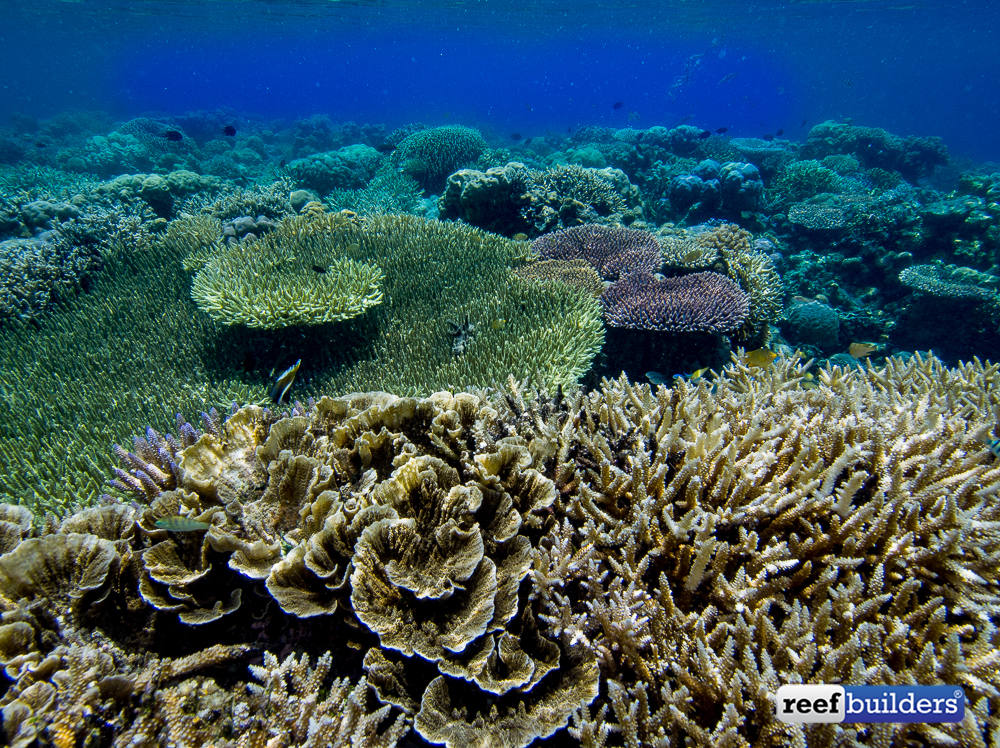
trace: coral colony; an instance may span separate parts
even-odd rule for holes
[[[13,746],[227,747],[440,745],[521,748],[528,746],[992,746],[999,730],[1000,490],[998,325],[999,175],[967,170],[948,191],[929,186],[948,156],[941,141],[830,121],[812,127],[804,144],[688,126],[495,136],[467,127],[338,125],[323,117],[267,127],[222,111],[192,136],[189,118],[142,118],[79,134],[0,169],[0,700],[3,740]],[[962,688],[959,722],[808,723],[787,714],[855,702],[855,686]],[[0,137],[0,154],[19,151],[17,133]]]

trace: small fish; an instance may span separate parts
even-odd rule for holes
[[[706,139],[712,136],[712,132],[708,130],[703,130],[705,131],[700,132],[698,136],[699,139]]]
[[[528,145],[532,142],[532,138],[530,137],[529,137],[524,140],[524,144],[527,145]]]
[[[183,138],[183,134],[176,130],[169,130],[164,133],[164,137],[169,141],[174,142],[180,142]]]
[[[328,271],[325,267],[313,264],[310,268],[315,272],[320,274],[324,274]]]
[[[782,129],[780,129],[774,134],[778,137],[782,136],[784,134],[784,130]]]
[[[805,119],[803,119],[801,124],[800,126],[804,128],[806,126],[807,120]]]
[[[229,136],[235,136],[237,131],[233,125],[228,125],[223,128],[224,135]]]
[[[762,134],[762,139],[768,142],[772,142],[775,138],[775,136],[771,134],[764,134],[763,136]]]
[[[286,159],[282,158],[279,163],[279,168],[284,168],[286,165]]]
[[[384,142],[376,146],[376,150],[381,153],[386,154],[391,153],[396,150],[396,146],[389,142]]]
[[[450,118],[451,114],[451,112],[444,112],[443,117],[446,119]]]
[[[490,325],[493,330],[499,330],[506,326],[507,320],[502,318],[498,318],[491,321]]]
[[[513,133],[509,136],[511,140],[515,141],[519,141],[522,137],[520,133]]]
[[[638,121],[641,117],[637,111],[633,111],[628,113],[628,122]]]
[[[730,81],[737,77],[738,72],[731,72],[723,77],[719,82],[718,85],[721,85]]]
[[[668,385],[668,379],[662,373],[655,371],[650,371],[645,373],[646,378],[652,385]]]
[[[844,80],[844,83],[845,87],[852,87],[853,83],[852,79],[849,78]]]
[[[819,384],[811,373],[807,372],[799,383],[800,387],[807,389],[815,389],[819,388]]]
[[[768,348],[761,348],[753,351],[745,352],[743,362],[750,366],[754,367],[765,368],[778,357],[777,353]]]
[[[682,117],[677,121],[676,126],[679,126],[688,122],[694,118],[694,114],[689,114]]]
[[[35,147],[39,148],[43,148],[47,147],[47,144],[43,142],[39,141],[35,143]]]
[[[301,359],[298,359],[295,364],[287,369],[278,376],[276,381],[268,396],[276,403],[280,403],[290,388],[300,367]]]
[[[689,374],[677,374],[673,375],[674,380],[675,379],[687,380],[694,383],[700,381],[710,369],[706,367],[694,371]]]
[[[624,101],[617,101],[612,105],[612,109],[617,110],[621,109],[624,105]]]
[[[984,440],[984,443],[988,445],[991,452],[996,458],[1000,459],[1000,439],[992,439],[988,438]]]
[[[158,528],[167,530],[173,532],[187,532],[208,530],[210,527],[209,523],[202,522],[186,517],[176,515],[159,519],[153,524]]]
[[[856,359],[867,357],[878,350],[878,346],[866,343],[860,343],[856,342],[850,344],[848,351],[849,355]]]
[[[695,249],[686,254],[682,259],[682,262],[686,264],[695,262],[696,260],[700,258],[702,254],[702,250],[700,249]]]
[[[724,134],[728,132],[728,127],[720,127],[715,130],[716,135],[717,134]]]

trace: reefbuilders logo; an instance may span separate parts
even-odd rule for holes
[[[960,723],[964,717],[965,703],[964,690],[955,686],[851,686],[829,685],[785,685],[778,688],[776,703],[776,715],[780,721],[790,723],[898,723],[909,722],[932,723]]]

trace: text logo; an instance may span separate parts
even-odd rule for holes
[[[892,722],[950,723],[959,722],[964,718],[965,700],[964,690],[955,686],[851,686],[829,685],[783,685],[778,690],[776,701],[776,715],[780,721],[790,723],[859,723]]]

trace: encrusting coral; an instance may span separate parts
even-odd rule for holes
[[[451,746],[523,746],[564,729],[581,745],[800,746],[985,745],[998,727],[997,618],[1000,577],[1000,469],[988,446],[1000,411],[1000,366],[974,362],[953,370],[918,356],[864,369],[823,368],[810,387],[802,387],[810,362],[782,357],[765,370],[734,362],[712,381],[656,388],[615,379],[590,392],[529,391],[511,379],[506,389],[403,399],[383,392],[324,399],[280,414],[255,406],[204,416],[201,429],[179,420],[177,437],[147,432],[121,460],[116,486],[133,504],[106,497],[106,505],[30,527],[16,508],[2,507],[5,552],[0,557],[0,655],[8,683],[0,700],[9,743],[256,746],[395,745],[411,725],[426,740]],[[772,698],[782,683],[952,684],[966,689],[966,719],[959,724],[801,725],[777,722]]]

